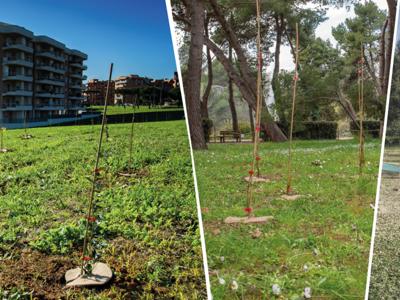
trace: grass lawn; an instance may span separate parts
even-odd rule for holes
[[[126,168],[128,160],[128,137],[130,124],[109,125],[109,140],[104,142],[101,161],[101,178],[97,190],[97,206],[95,214],[97,218],[96,241],[101,261],[108,263],[114,272],[114,277],[110,285],[100,289],[64,289],[64,271],[80,264],[86,208],[91,184],[88,180],[93,169],[100,126],[59,127],[28,129],[34,138],[30,140],[18,139],[24,130],[8,130],[5,134],[5,146],[15,151],[0,155],[0,295],[2,299],[40,299],[148,299],[173,298],[196,299],[205,297],[205,285],[188,139],[184,121],[135,124],[133,164],[134,177],[120,177],[117,172]]]
[[[181,111],[184,109],[181,107],[165,107],[161,108],[157,107],[153,107],[149,108],[148,106],[141,106],[137,108],[136,108],[135,112],[140,113],[150,112],[169,111]],[[115,105],[111,106],[108,106],[107,111],[107,115],[127,114],[131,114],[133,112],[133,108],[130,106],[122,106]],[[91,106],[87,108],[97,110],[100,112],[104,111],[103,110],[103,106]]]
[[[366,166],[362,177],[358,177],[358,145],[356,140],[344,141],[298,141],[294,142],[293,179],[293,189],[303,197],[294,201],[279,199],[286,189],[287,143],[264,143],[260,145],[261,169],[263,173],[282,177],[272,182],[255,184],[255,216],[271,215],[275,218],[272,222],[261,225],[227,225],[223,223],[224,218],[230,216],[245,216],[243,209],[246,205],[246,184],[242,178],[248,174],[252,155],[252,144],[214,144],[209,146],[209,151],[195,151],[196,170],[202,209],[213,299],[302,299],[305,287],[311,288],[313,299],[362,299],[365,291],[373,214],[370,204],[374,203],[377,180],[380,146],[380,140],[367,140],[366,145]],[[280,289],[280,296],[273,295],[272,287],[275,283]],[[233,279],[239,287],[232,286]]]

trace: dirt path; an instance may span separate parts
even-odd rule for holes
[[[369,299],[399,299],[400,297],[400,201],[400,175],[383,173],[382,177],[379,206],[378,216],[375,239],[373,263],[372,268],[370,288]],[[396,164],[400,163],[400,149],[391,149],[385,150],[385,156],[384,161]]]

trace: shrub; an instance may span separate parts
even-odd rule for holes
[[[306,121],[295,125],[293,134],[293,138],[300,139],[336,139],[337,136],[338,124],[337,122],[329,121]],[[289,134],[289,128],[278,123],[279,126],[284,132],[288,137]]]
[[[246,123],[239,123],[239,129],[240,133],[247,135],[251,135],[251,128],[250,124]]]

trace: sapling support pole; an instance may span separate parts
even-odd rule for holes
[[[127,173],[123,172],[120,172],[119,175],[122,176],[128,177],[133,176],[132,171],[132,165],[133,145],[133,141],[134,129],[135,119],[136,105],[136,101],[133,101],[132,103],[133,107],[133,111],[132,115],[130,131],[129,144],[129,157],[128,164]]]
[[[130,132],[129,149],[129,153],[128,170],[131,171],[132,167],[132,161],[133,143],[133,135],[134,131],[135,113],[135,102],[133,105],[133,110],[131,124]]]
[[[248,183],[248,205],[251,205],[252,193],[252,188],[249,188],[256,182],[265,182],[269,181],[265,176],[260,175],[260,170],[259,163],[261,159],[259,155],[259,143],[261,127],[262,94],[262,52],[261,43],[260,8],[260,2],[256,0],[257,18],[257,37],[256,41],[257,47],[257,89],[255,119],[255,127],[253,138],[253,158],[251,166],[251,170],[249,172],[249,176],[245,177],[245,179]],[[253,175],[256,170],[256,176]],[[250,209],[250,206],[247,207]]]
[[[260,158],[258,153],[259,151],[260,124],[262,95],[262,65],[261,34],[260,21],[261,17],[260,6],[260,0],[256,0],[257,22],[257,59],[258,63],[257,82],[256,116],[256,128],[254,133],[253,152],[253,156],[251,166],[251,170],[247,173],[249,173],[247,188],[247,205],[244,209],[248,217],[228,217],[223,221],[227,224],[244,223],[242,224],[264,223],[272,219],[272,216],[265,216],[255,217],[254,214],[253,201],[254,203],[254,182],[258,179],[254,175],[255,167],[257,170],[257,176],[260,177],[259,170],[259,164]]]
[[[255,125],[253,122],[252,110],[249,105],[249,114],[252,131],[253,153],[252,171],[253,173],[248,176],[244,178],[248,183],[249,186],[254,183],[263,182],[268,182],[277,177],[275,176],[261,175],[260,169],[260,165],[261,157],[259,154],[259,144],[261,128],[261,115],[263,103],[263,93],[262,76],[263,62],[261,42],[261,28],[260,24],[261,18],[261,6],[260,1],[256,0],[257,14],[257,37],[256,41],[257,47],[257,80],[256,87],[257,85],[256,94]],[[252,197],[252,193],[250,190],[250,198]]]
[[[5,129],[1,128],[0,130],[1,134],[0,138],[1,150],[5,149],[4,148],[3,134],[3,130]]]
[[[289,139],[288,160],[288,174],[287,183],[286,194],[289,195],[292,193],[292,143],[293,133],[294,121],[295,107],[297,87],[298,75],[298,64],[299,42],[299,36],[298,23],[296,23],[296,40],[295,61],[295,65],[293,81],[292,101],[291,114],[291,119],[289,135]]]
[[[111,62],[105,100],[101,127],[96,157],[95,165],[92,177],[92,185],[90,193],[88,210],[86,216],[85,236],[84,237],[83,249],[81,259],[81,266],[77,268],[67,271],[65,278],[68,286],[85,286],[102,285],[111,280],[112,275],[112,271],[106,264],[98,262],[92,265],[91,263],[93,259],[92,255],[94,251],[90,251],[89,246],[93,238],[93,226],[96,220],[94,213],[95,196],[96,188],[96,183],[100,172],[99,167],[103,137],[106,123],[107,105],[107,101],[109,93],[113,68],[113,64]]]
[[[359,173],[362,174],[363,168],[365,163],[365,159],[364,146],[365,140],[363,124],[364,118],[364,82],[363,84],[364,76],[364,49],[362,44],[361,43],[360,52],[360,57],[358,73],[358,88],[359,112],[360,122],[359,120],[360,125],[359,138]]]
[[[27,111],[24,111],[24,135],[21,136],[22,139],[30,139],[34,137],[30,134],[28,134],[27,129]]]
[[[4,153],[8,152],[8,149],[4,148],[4,133],[6,130],[6,128],[5,127],[1,127],[0,130],[0,153]]]

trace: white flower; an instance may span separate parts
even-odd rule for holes
[[[219,283],[219,284],[224,285],[225,285],[225,281],[222,277],[218,277]]]
[[[311,299],[311,289],[310,287],[306,287],[304,290],[304,298],[309,299]]]
[[[273,284],[272,287],[272,293],[275,295],[279,295],[281,294],[281,290],[278,284]]]
[[[306,272],[308,271],[309,267],[305,264],[303,267],[303,271]]]
[[[231,286],[230,286],[232,290],[237,290],[238,289],[238,285],[237,281],[233,280],[231,283]]]
[[[224,256],[221,256],[220,259],[221,262],[224,262],[225,259]]]

